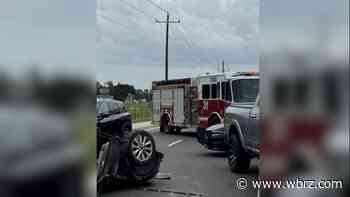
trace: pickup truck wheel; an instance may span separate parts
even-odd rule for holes
[[[238,134],[232,134],[230,137],[230,144],[227,151],[227,157],[229,166],[231,171],[234,172],[242,172],[248,169],[249,169],[251,159],[247,156],[246,156],[245,152],[242,147],[237,135]]]
[[[215,116],[211,118],[208,125],[209,127],[217,124],[220,124],[221,121],[220,120],[217,116]]]

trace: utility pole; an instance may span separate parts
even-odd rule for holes
[[[156,18],[156,23],[166,23],[166,35],[165,52],[165,80],[168,80],[168,45],[169,29],[169,23],[180,23],[180,20],[174,21],[169,21],[169,14],[167,11],[167,16],[166,21],[160,21],[157,19]]]
[[[226,72],[225,71],[225,68],[224,59],[222,62],[222,73]]]

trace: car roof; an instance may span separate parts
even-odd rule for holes
[[[110,98],[97,98],[97,102],[100,103],[105,102],[109,102],[122,103],[120,104],[124,103],[122,101]]]

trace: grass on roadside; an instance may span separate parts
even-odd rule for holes
[[[141,103],[137,104],[129,104],[126,106],[129,113],[131,113],[132,117],[134,123],[148,121],[152,120],[152,111],[151,104],[149,103]]]

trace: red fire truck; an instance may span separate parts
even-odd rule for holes
[[[156,81],[152,83],[153,116],[153,122],[160,124],[160,131],[165,133],[176,132],[180,132],[182,128],[189,127],[195,127],[197,124],[197,89],[196,80],[189,78],[184,78],[182,79],[176,79],[165,81]]]
[[[238,93],[238,89],[244,88],[248,91],[256,91],[251,88],[243,87],[246,83],[243,81],[250,80],[258,80],[258,74],[253,72],[239,72],[235,73],[231,73],[209,74],[202,75],[197,77],[198,91],[198,129],[205,129],[210,126],[221,123],[223,123],[224,115],[225,108],[230,104],[235,102],[234,96]]]
[[[222,73],[212,74],[208,73],[192,78],[188,78],[163,81],[156,81],[152,83],[153,97],[153,121],[159,123],[161,132],[180,132],[182,128],[189,127],[196,127],[200,130],[206,129],[210,126],[221,123],[223,122],[225,107],[234,102],[235,93],[237,88],[244,88],[244,80],[259,79],[258,74],[253,72],[237,72],[235,73]],[[250,88],[246,88],[248,92]],[[232,84],[233,80],[236,82]]]

